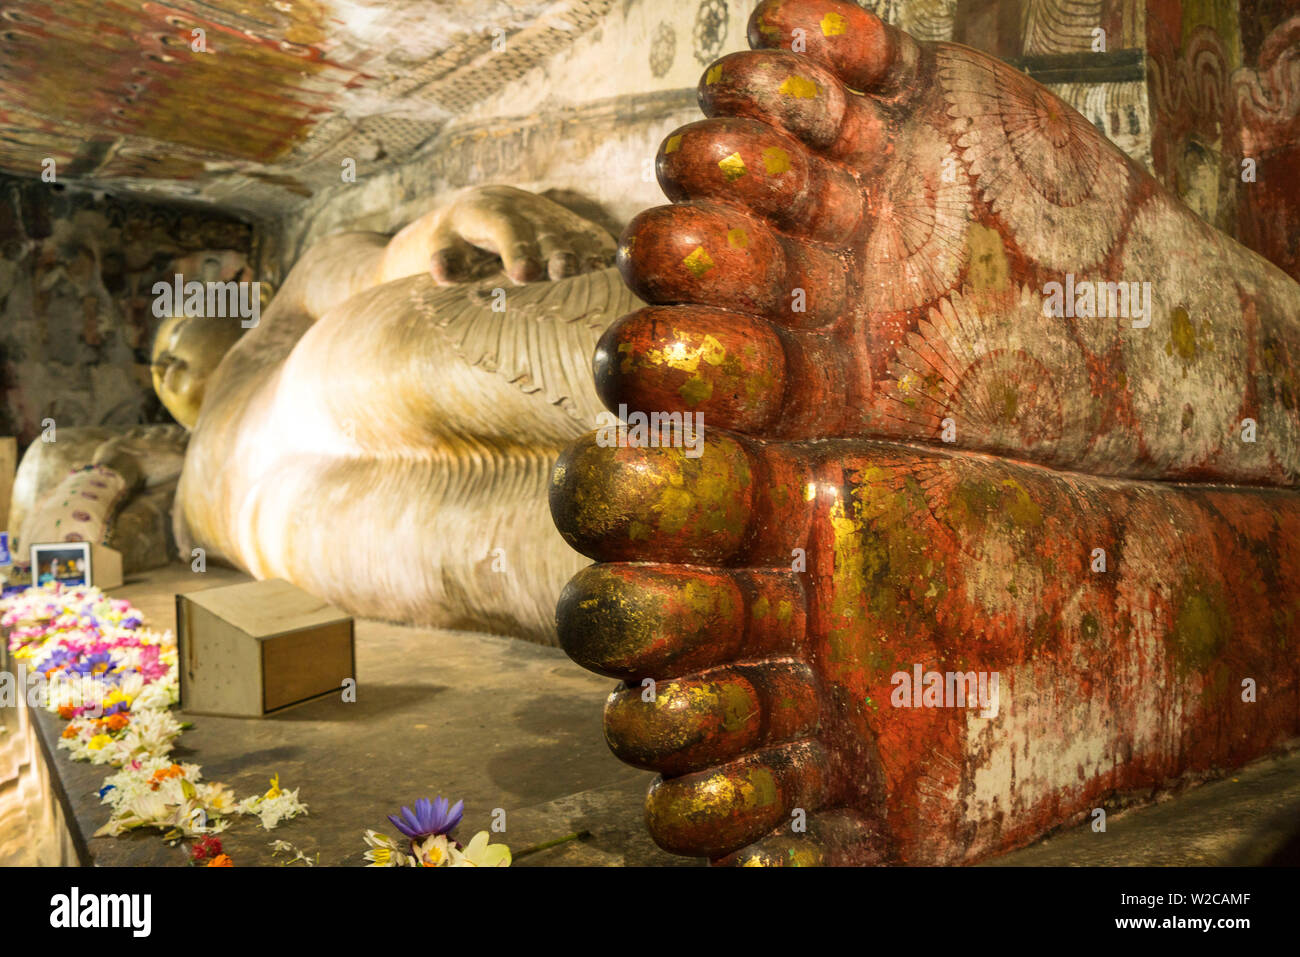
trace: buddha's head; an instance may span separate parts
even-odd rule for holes
[[[176,421],[191,430],[197,421],[207,384],[223,358],[245,330],[237,320],[174,316],[163,320],[155,338],[152,353],[152,378],[155,392]]]

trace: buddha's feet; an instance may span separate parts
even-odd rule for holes
[[[1295,403],[1300,353],[1300,286],[1203,224],[1050,92],[996,61],[956,45],[919,45],[848,2],[765,1],[750,22],[752,51],[710,67],[700,89],[708,119],[671,135],[660,152],[661,181],[675,205],[643,213],[624,234],[619,261],[630,287],[652,305],[619,321],[596,350],[597,385],[608,408],[637,413],[700,414],[708,430],[687,448],[638,448],[635,434],[586,438],[563,455],[551,485],[552,513],[570,545],[601,562],[572,580],[558,609],[562,644],[584,666],[624,680],[606,706],[607,738],[624,760],[662,772],[647,801],[649,828],[666,849],[731,861],[959,862],[1017,845],[1101,805],[1116,791],[1158,788],[1181,776],[1241,763],[1300,733],[1292,587],[1300,570],[1300,498],[1294,491],[1196,488],[1140,480],[1193,479],[1292,486],[1300,475],[1300,426]]]
[[[752,434],[786,438],[869,436],[955,445],[1098,474],[1291,485],[1300,482],[1300,286],[1272,265],[1206,225],[1051,92],[1003,63],[959,45],[918,43],[843,0],[767,0],[751,18],[750,43],[763,49],[727,56],[705,72],[700,100],[710,118],[677,130],[660,148],[659,177],[674,205],[646,211],[631,224],[620,246],[620,265],[631,288],[651,305],[612,328],[597,355],[597,385],[610,408],[697,411],[712,423]]]
[[[562,645],[584,667],[625,680],[605,705],[606,739],[623,761],[662,772],[646,803],[651,834],[667,850],[694,855],[843,861],[957,862],[1021,844],[1106,802],[1115,791],[1153,790],[1183,775],[1241,764],[1300,733],[1300,661],[1295,652],[1299,606],[1290,596],[1300,571],[1300,496],[1288,490],[1181,487],[1070,475],[982,456],[854,440],[764,444],[711,430],[695,459],[684,449],[606,448],[590,436],[563,455],[552,484],[552,512],[570,545],[600,561],[571,580],[557,613]]]

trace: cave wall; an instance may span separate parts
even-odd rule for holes
[[[1210,222],[1300,278],[1300,119],[1300,12],[1294,0],[927,0],[859,0],[860,4],[922,39],[958,41],[1004,58],[1048,86]],[[298,214],[285,219],[279,237],[285,268],[312,242],[341,228],[393,231],[429,208],[438,196],[465,186],[496,181],[547,192],[605,223],[614,234],[639,210],[665,201],[649,169],[659,143],[673,128],[700,118],[693,91],[704,67],[723,53],[743,48],[751,0],[624,0],[610,5],[600,22],[561,53],[517,75],[498,93],[478,98],[465,94],[474,105],[450,121],[409,160],[388,170],[369,169],[370,161],[357,158],[357,182],[332,185],[307,200]],[[1242,160],[1255,160],[1254,181],[1242,179]]]
[[[407,161],[390,169],[371,169],[371,162],[358,156],[356,183],[337,183],[308,198],[299,213],[284,220],[280,241],[286,268],[315,240],[341,228],[393,231],[425,211],[439,195],[467,186],[496,181],[557,194],[557,198],[605,223],[616,234],[638,210],[665,202],[651,169],[660,141],[676,127],[701,119],[694,93],[702,72],[717,56],[747,48],[746,29],[754,0],[623,0],[609,5],[598,27],[577,38],[570,48],[517,75],[497,94],[465,98],[473,105],[446,124]],[[990,52],[1029,72],[1087,117],[1140,164],[1152,170],[1152,124],[1145,70],[1146,5],[1140,0],[859,0],[860,4],[923,40],[953,40]],[[1094,53],[1094,27],[1106,30],[1106,51]],[[499,56],[504,70],[512,57],[508,47]]]
[[[356,183],[339,183],[316,194],[283,223],[282,246],[287,266],[314,240],[342,228],[393,231],[428,209],[437,196],[467,186],[498,182],[538,191],[553,191],[556,198],[605,224],[614,234],[640,209],[665,202],[653,174],[653,160],[661,140],[676,127],[701,118],[694,90],[705,68],[723,53],[746,48],[746,25],[754,4],[745,0],[621,0],[610,5],[599,26],[581,35],[567,49],[516,75],[502,91],[480,98],[466,96],[470,105],[421,148],[412,160],[378,171],[372,162],[358,156]],[[500,53],[502,68],[508,68],[512,57],[508,44]]]
[[[154,283],[177,274],[223,280],[254,279],[260,246],[253,226],[213,210],[114,198],[52,183],[0,175],[0,435],[15,435],[23,447],[43,432],[42,422],[52,418],[56,427],[95,425],[123,426],[172,420],[154,396],[150,374],[150,350],[158,322],[152,310]]]

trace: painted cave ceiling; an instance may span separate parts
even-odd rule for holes
[[[449,118],[462,114],[592,28],[615,0],[125,0],[0,0],[0,169],[22,176],[39,176],[47,159],[54,159],[59,180],[184,197],[253,212],[278,213],[324,186],[339,182],[343,161],[392,164],[408,156]]]

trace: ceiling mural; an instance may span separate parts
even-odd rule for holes
[[[461,114],[593,28],[615,0],[66,0],[0,0],[0,169],[31,178],[53,165],[59,180],[185,197],[276,215],[323,186],[339,182],[343,163],[395,162],[409,155],[448,119]]]

